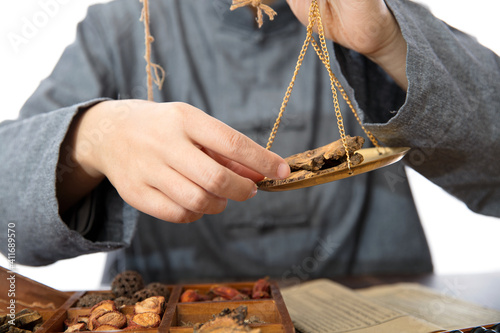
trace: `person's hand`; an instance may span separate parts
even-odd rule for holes
[[[325,37],[345,47],[365,55],[384,69],[403,89],[407,89],[406,68],[406,44],[399,26],[391,12],[383,0],[318,0],[325,33]],[[311,0],[287,0],[293,12],[302,23],[307,26]]]
[[[87,111],[78,122],[73,133],[73,157],[87,175],[95,179],[107,177],[125,201],[140,211],[166,221],[175,222],[190,222],[198,219],[205,214],[217,214],[224,210],[228,200],[243,201],[253,197],[257,191],[256,182],[266,176],[272,178],[286,178],[291,170],[282,158],[260,146],[247,137],[198,109],[183,103],[158,103],[135,101],[111,101],[101,102]]]

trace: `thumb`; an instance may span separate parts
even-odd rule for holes
[[[308,22],[309,10],[312,0],[287,0],[287,2],[292,11],[297,18],[303,25],[307,26]]]

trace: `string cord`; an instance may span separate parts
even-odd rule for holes
[[[140,21],[144,22],[145,42],[145,54],[144,58],[146,62],[147,84],[148,100],[154,102],[153,83],[157,85],[159,90],[161,90],[163,86],[165,79],[165,70],[161,66],[157,64],[152,62],[151,57],[151,45],[154,41],[154,37],[151,35],[150,28],[149,1],[150,0],[140,0],[143,5]]]
[[[234,10],[238,8],[250,5],[254,7],[257,11],[257,15],[256,20],[258,24],[259,28],[261,28],[263,24],[263,12],[268,16],[270,20],[274,20],[274,18],[277,14],[271,7],[262,3],[262,0],[234,0],[229,10]]]

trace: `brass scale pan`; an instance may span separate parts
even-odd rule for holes
[[[410,149],[407,147],[380,147],[378,148],[367,148],[361,149],[355,152],[361,154],[364,158],[362,163],[353,166],[349,169],[347,166],[339,170],[336,166],[325,170],[311,171],[305,176],[295,177],[293,171],[288,178],[281,180],[277,180],[265,179],[257,184],[259,190],[272,192],[292,190],[318,185],[342,179],[367,172],[387,166],[401,160]]]

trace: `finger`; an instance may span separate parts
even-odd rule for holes
[[[178,147],[176,151],[169,154],[167,163],[175,170],[207,191],[217,196],[237,201],[244,201],[254,196],[257,191],[257,187],[253,181],[239,175],[227,168],[223,166],[206,154],[201,150],[190,144],[186,143]],[[189,156],[189,160],[186,164],[186,156]]]
[[[130,193],[129,197],[123,197],[125,201],[133,207],[147,214],[164,221],[176,223],[189,223],[197,220],[201,218],[204,214],[194,212],[182,207],[176,203],[157,189],[144,184]]]
[[[188,114],[190,130],[187,132],[195,143],[207,148],[223,156],[272,179],[282,179],[288,177],[290,170],[288,165],[285,160],[276,154],[262,147],[244,135],[218,120],[198,110],[198,114],[192,113]]]
[[[203,189],[198,185],[194,183],[178,172],[168,167],[164,167],[158,172],[149,173],[154,176],[147,180],[149,185],[159,190],[177,204],[192,212],[206,214],[217,214],[223,212],[227,205],[227,200],[224,198],[216,196]]]
[[[226,158],[206,148],[201,149],[212,158],[220,164],[231,170],[237,174],[243,177],[248,178],[255,182],[261,181],[264,177],[263,175],[248,168],[244,166],[239,163]]]

